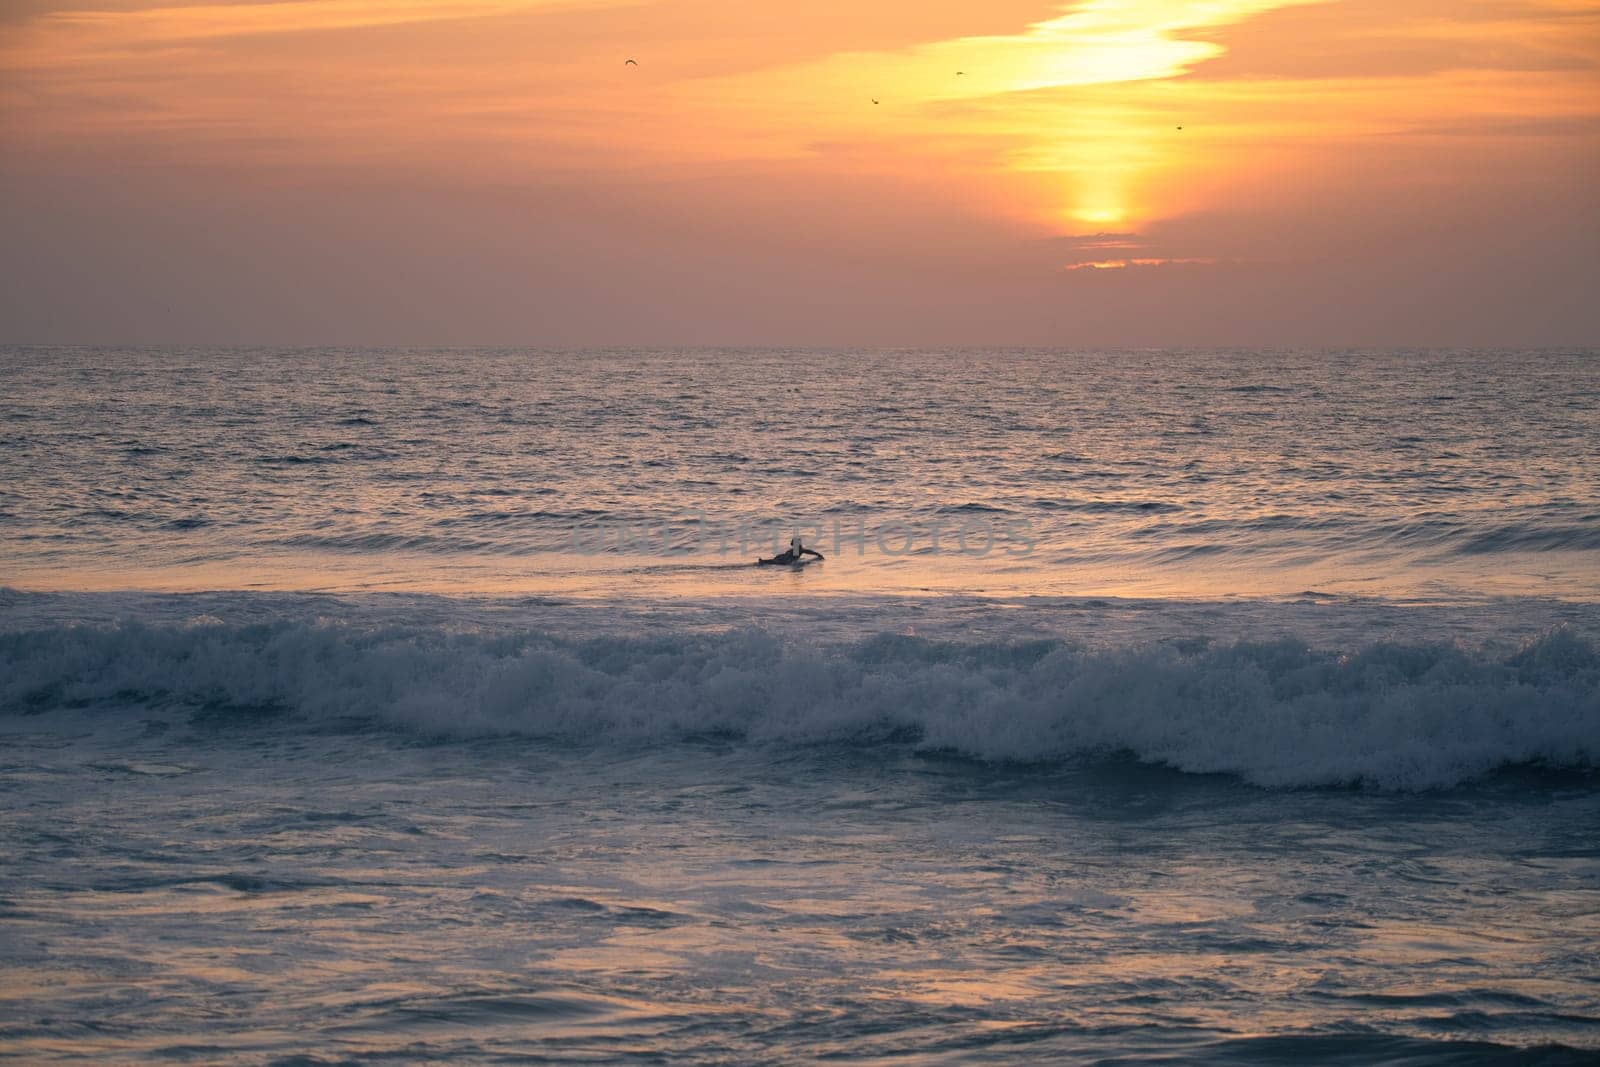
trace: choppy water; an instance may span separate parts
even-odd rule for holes
[[[223,742],[231,728],[206,717],[170,725],[57,722],[11,740],[7,806],[5,1042],[22,1059],[94,1054],[120,1061],[266,1061],[309,1052],[327,1062],[445,1059],[586,1062],[1034,1061],[1580,1063],[1597,1042],[1595,838],[1600,792],[1583,782],[1499,778],[1470,792],[1428,796],[1284,794],[1117,761],[1089,768],[1003,768],[828,746],[757,755],[721,740],[622,751],[493,742],[422,746],[371,731],[314,736],[266,722]],[[1513,1059],[1513,1048],[1555,1045],[1539,1058]]]
[[[1600,1054],[1600,426],[1600,360],[1594,353],[780,353],[244,352],[0,349],[0,1058],[129,1062],[688,1061],[1582,1063]],[[830,558],[801,572],[748,565],[799,524]],[[984,529],[1017,538],[971,552]]]
[[[284,587],[637,591],[640,585],[742,593],[752,578],[736,568],[802,527],[835,559],[806,577],[811,589],[1207,594],[1318,591],[1454,597],[1504,593],[1600,597],[1600,360],[1595,353],[811,352],[136,351],[0,349],[0,456],[8,474],[0,499],[11,584],[183,588]]]

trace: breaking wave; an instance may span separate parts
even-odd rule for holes
[[[258,625],[62,626],[0,634],[0,714],[43,715],[62,708],[152,706],[205,709],[218,716],[240,708],[303,717],[324,727],[350,720],[444,738],[503,734],[602,743],[652,744],[718,736],[759,744],[907,745],[985,760],[1047,762],[1124,754],[1189,772],[1231,774],[1263,786],[1361,785],[1405,790],[1447,787],[1511,764],[1587,769],[1600,765],[1600,655],[1587,639],[1561,628],[1510,654],[1498,656],[1455,645],[1375,643],[1346,654],[1316,650],[1295,639],[1210,646],[1198,642],[1093,650],[1050,640],[960,645],[887,634],[846,645],[796,645],[762,630],[574,640],[547,633],[492,634],[416,626],[366,627],[297,620]]]

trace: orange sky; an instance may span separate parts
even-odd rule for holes
[[[1600,0],[1125,0],[767,4],[730,0],[284,0],[272,3],[118,0],[8,0],[0,19],[1,341],[595,344],[599,343],[1600,344]]]

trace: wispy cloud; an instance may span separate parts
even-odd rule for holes
[[[1171,258],[1151,257],[1125,259],[1087,260],[1064,264],[1062,270],[1069,271],[1091,270],[1093,271],[1178,266],[1215,265],[1222,261],[1215,257],[1175,257]]]
[[[164,0],[118,10],[62,10],[11,23],[0,49],[8,90],[0,99],[0,131],[13,155],[100,152],[121,162],[428,176],[429,181],[518,184],[575,180],[637,187],[699,181],[738,198],[742,176],[781,174],[796,194],[877,180],[920,188],[958,213],[1023,233],[1091,233],[1095,241],[1048,264],[1189,263],[1236,254],[1216,244],[1142,245],[1160,222],[1220,209],[1290,211],[1344,180],[1353,198],[1458,186],[1491,169],[1533,186],[1540,176],[1521,159],[1528,146],[1592,152],[1600,119],[1600,5],[1587,0],[1043,0],[888,0],[865,11],[851,0],[822,0],[804,10],[763,12],[744,0],[292,0],[183,6]],[[1477,150],[1484,161],[1459,174],[1459,155]],[[641,66],[621,65],[638,47]]]
[[[504,15],[529,11],[602,6],[603,0],[279,0],[275,2],[159,7],[119,11],[65,11],[44,15],[40,21],[45,29],[97,35],[132,42],[173,42],[220,37],[335,30]]]

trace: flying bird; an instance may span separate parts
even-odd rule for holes
[[[872,98],[871,102],[875,105],[879,104],[879,100],[875,98]]]
[[[1179,131],[1183,130],[1183,126],[1180,125],[1175,128]]]
[[[963,71],[958,71],[954,73],[957,75],[955,76],[962,76],[966,73]]]
[[[625,59],[625,65],[631,65],[636,66],[638,65],[637,61],[631,58]]]

